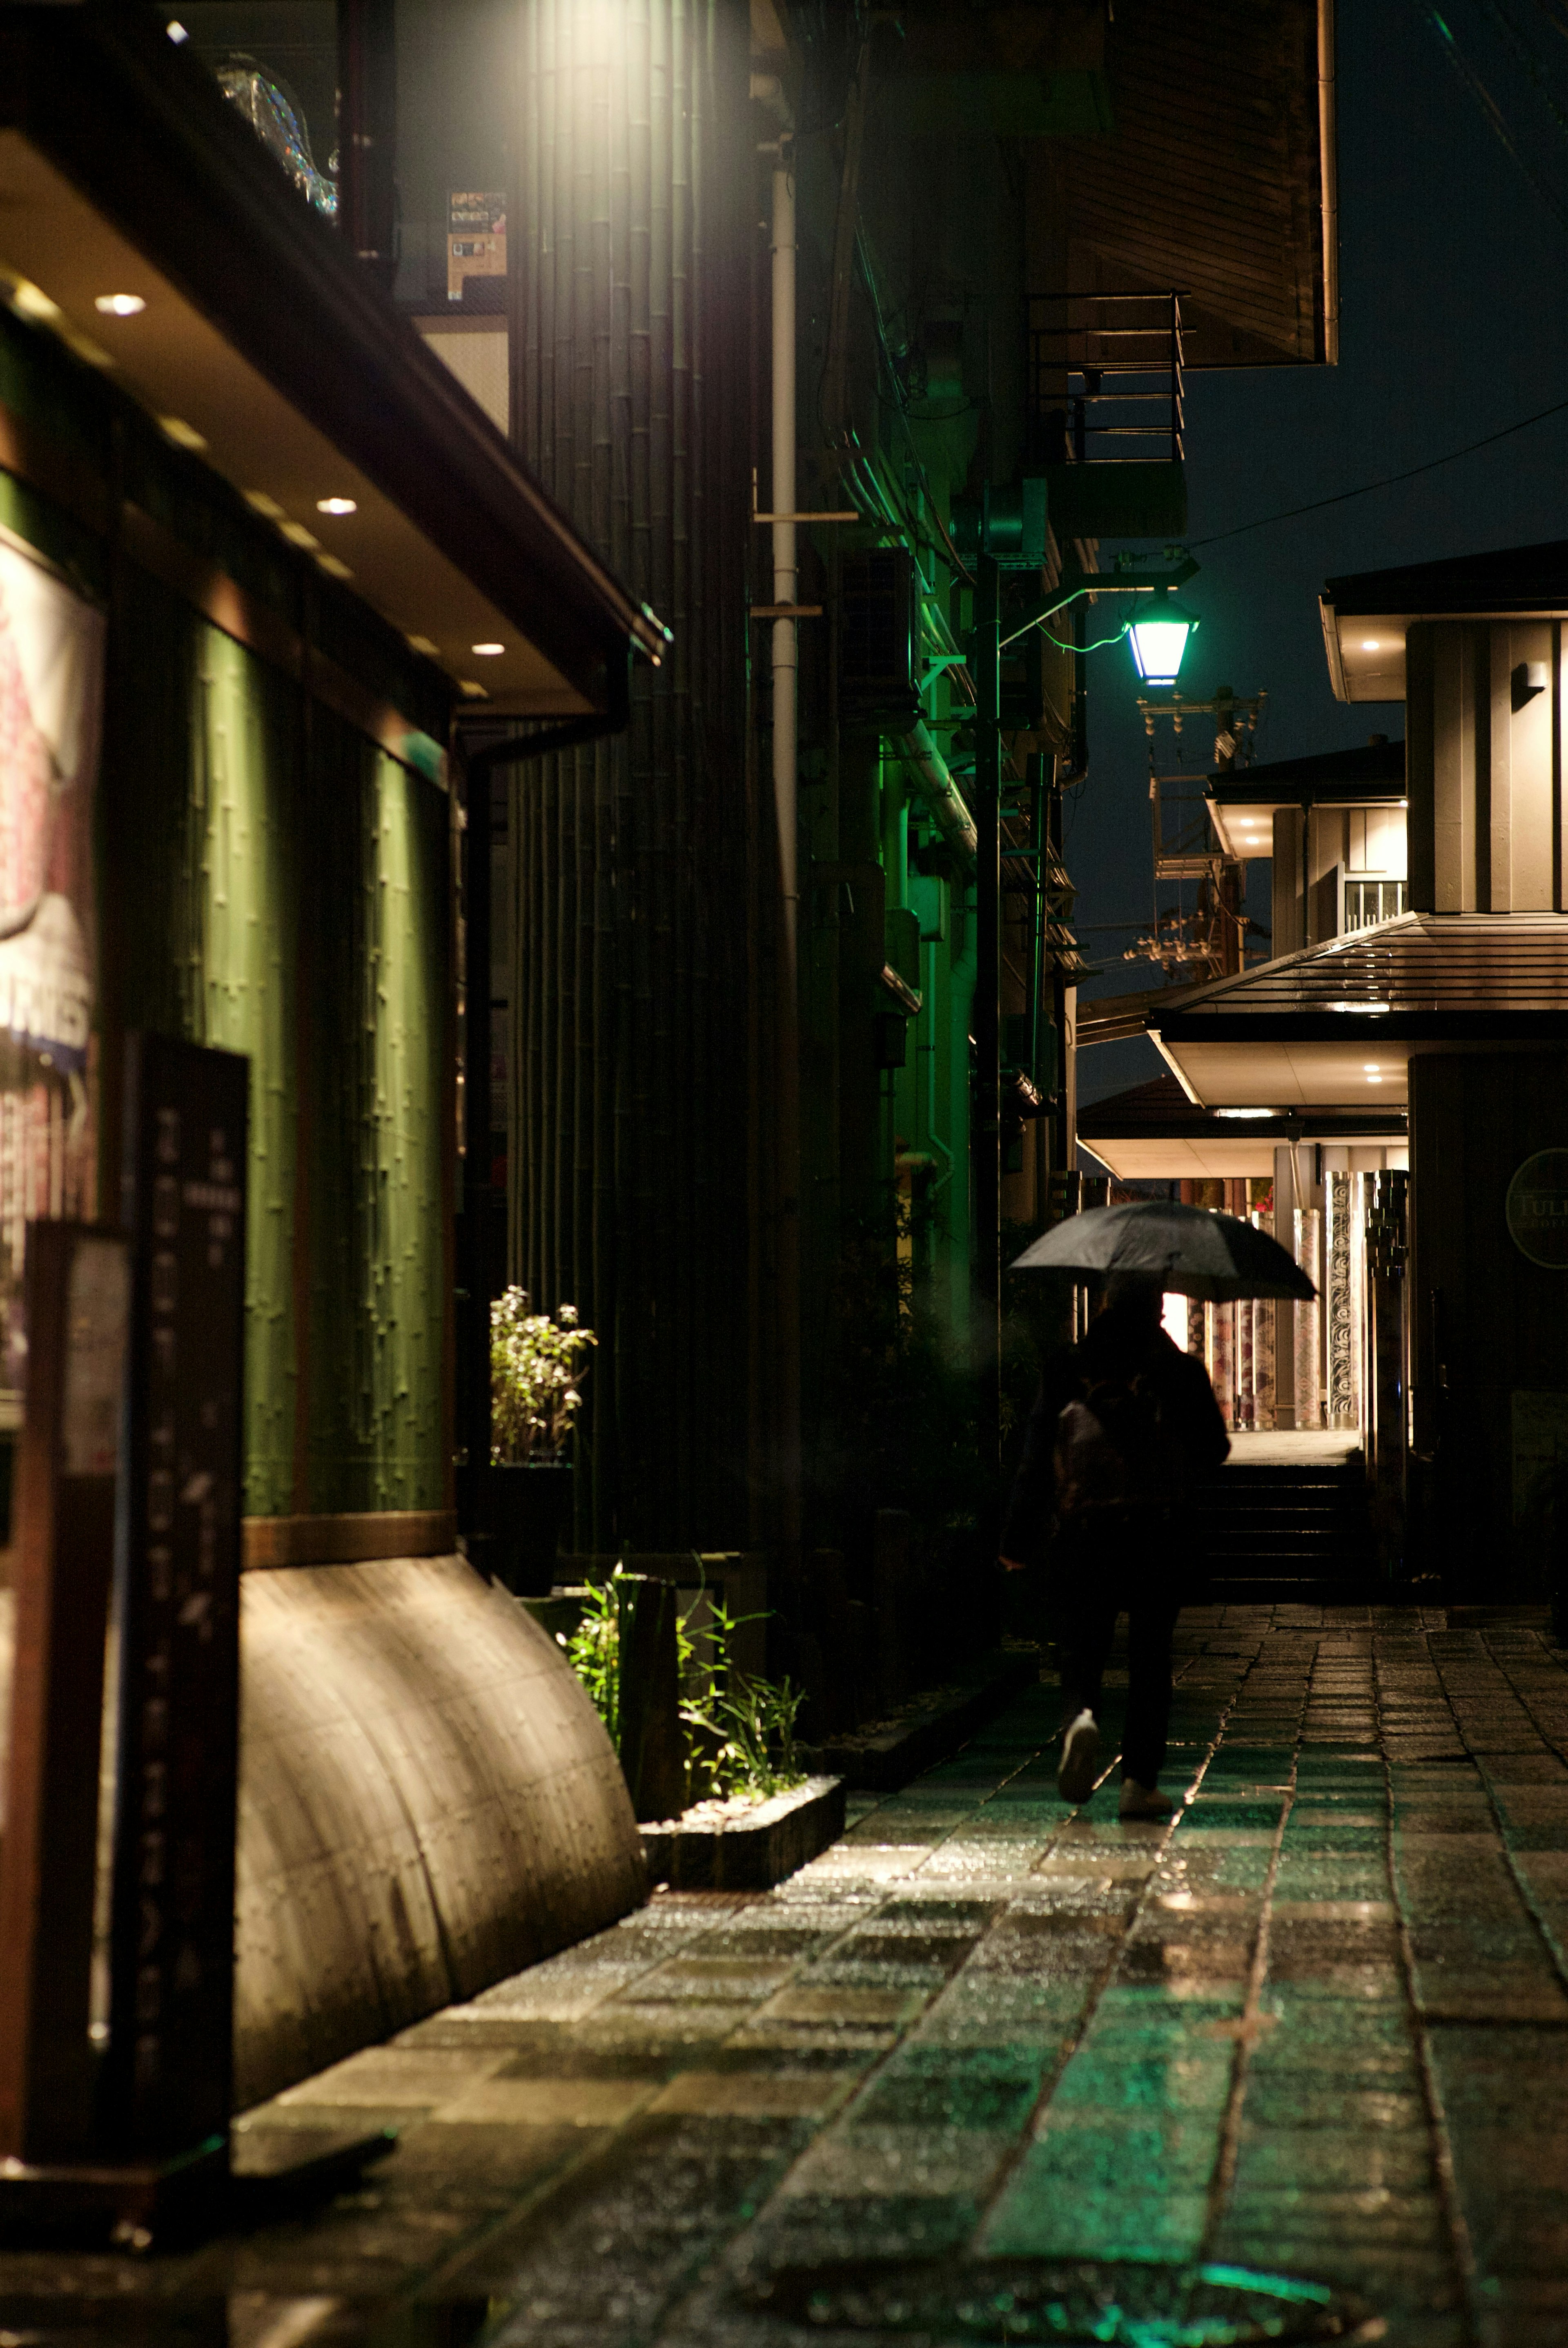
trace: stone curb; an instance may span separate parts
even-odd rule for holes
[[[845,1821],[845,1786],[839,1776],[815,1776],[803,1786],[764,1802],[749,1817],[710,1824],[662,1821],[640,1827],[651,1882],[682,1890],[766,1890],[801,1869],[842,1835]]]
[[[934,1692],[925,1703],[917,1698],[908,1711],[889,1724],[811,1748],[810,1758],[817,1767],[837,1773],[850,1788],[886,1793],[897,1791],[927,1768],[950,1756],[1017,1694],[1038,1681],[1040,1659],[1035,1651],[1015,1653],[999,1652],[988,1655],[963,1683]]]

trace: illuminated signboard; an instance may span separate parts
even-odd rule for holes
[[[1516,1247],[1532,1263],[1547,1268],[1568,1270],[1568,1148],[1543,1150],[1532,1156],[1518,1168],[1508,1187],[1505,1210],[1508,1231]]]

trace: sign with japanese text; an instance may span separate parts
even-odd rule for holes
[[[122,2155],[179,2156],[226,2136],[230,2116],[241,1483],[241,1394],[248,1064],[243,1058],[153,1035],[131,1039],[128,1087],[124,1219],[133,1240],[125,1521],[117,1591],[119,1637],[118,1744],[106,2107]]]

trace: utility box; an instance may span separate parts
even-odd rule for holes
[[[912,556],[907,549],[874,549],[845,555],[841,567],[838,670],[840,716],[845,725],[867,730],[906,731],[920,714],[918,583]]]

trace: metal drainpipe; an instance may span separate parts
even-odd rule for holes
[[[972,871],[976,860],[978,839],[974,819],[923,719],[896,738],[902,752],[914,769],[923,796],[942,834],[958,853],[966,869]]]
[[[1321,229],[1323,246],[1325,360],[1331,366],[1338,361],[1338,270],[1337,200],[1336,62],[1335,0],[1317,0],[1317,59],[1319,109]]]
[[[791,1563],[798,1556],[802,1525],[802,1455],[800,1373],[801,1162],[798,977],[799,931],[797,685],[798,622],[776,617],[772,623],[772,762],[779,881],[780,942],[777,999],[778,1059],[777,1066],[778,1325],[779,1350],[777,1494],[781,1546]],[[792,516],[798,510],[796,470],[796,236],[792,111],[787,93],[777,76],[752,75],[751,98],[767,108],[779,126],[779,138],[758,148],[773,154],[771,262],[771,508],[775,514]],[[798,599],[797,526],[793,520],[772,523],[773,595],[775,605],[794,605]]]

